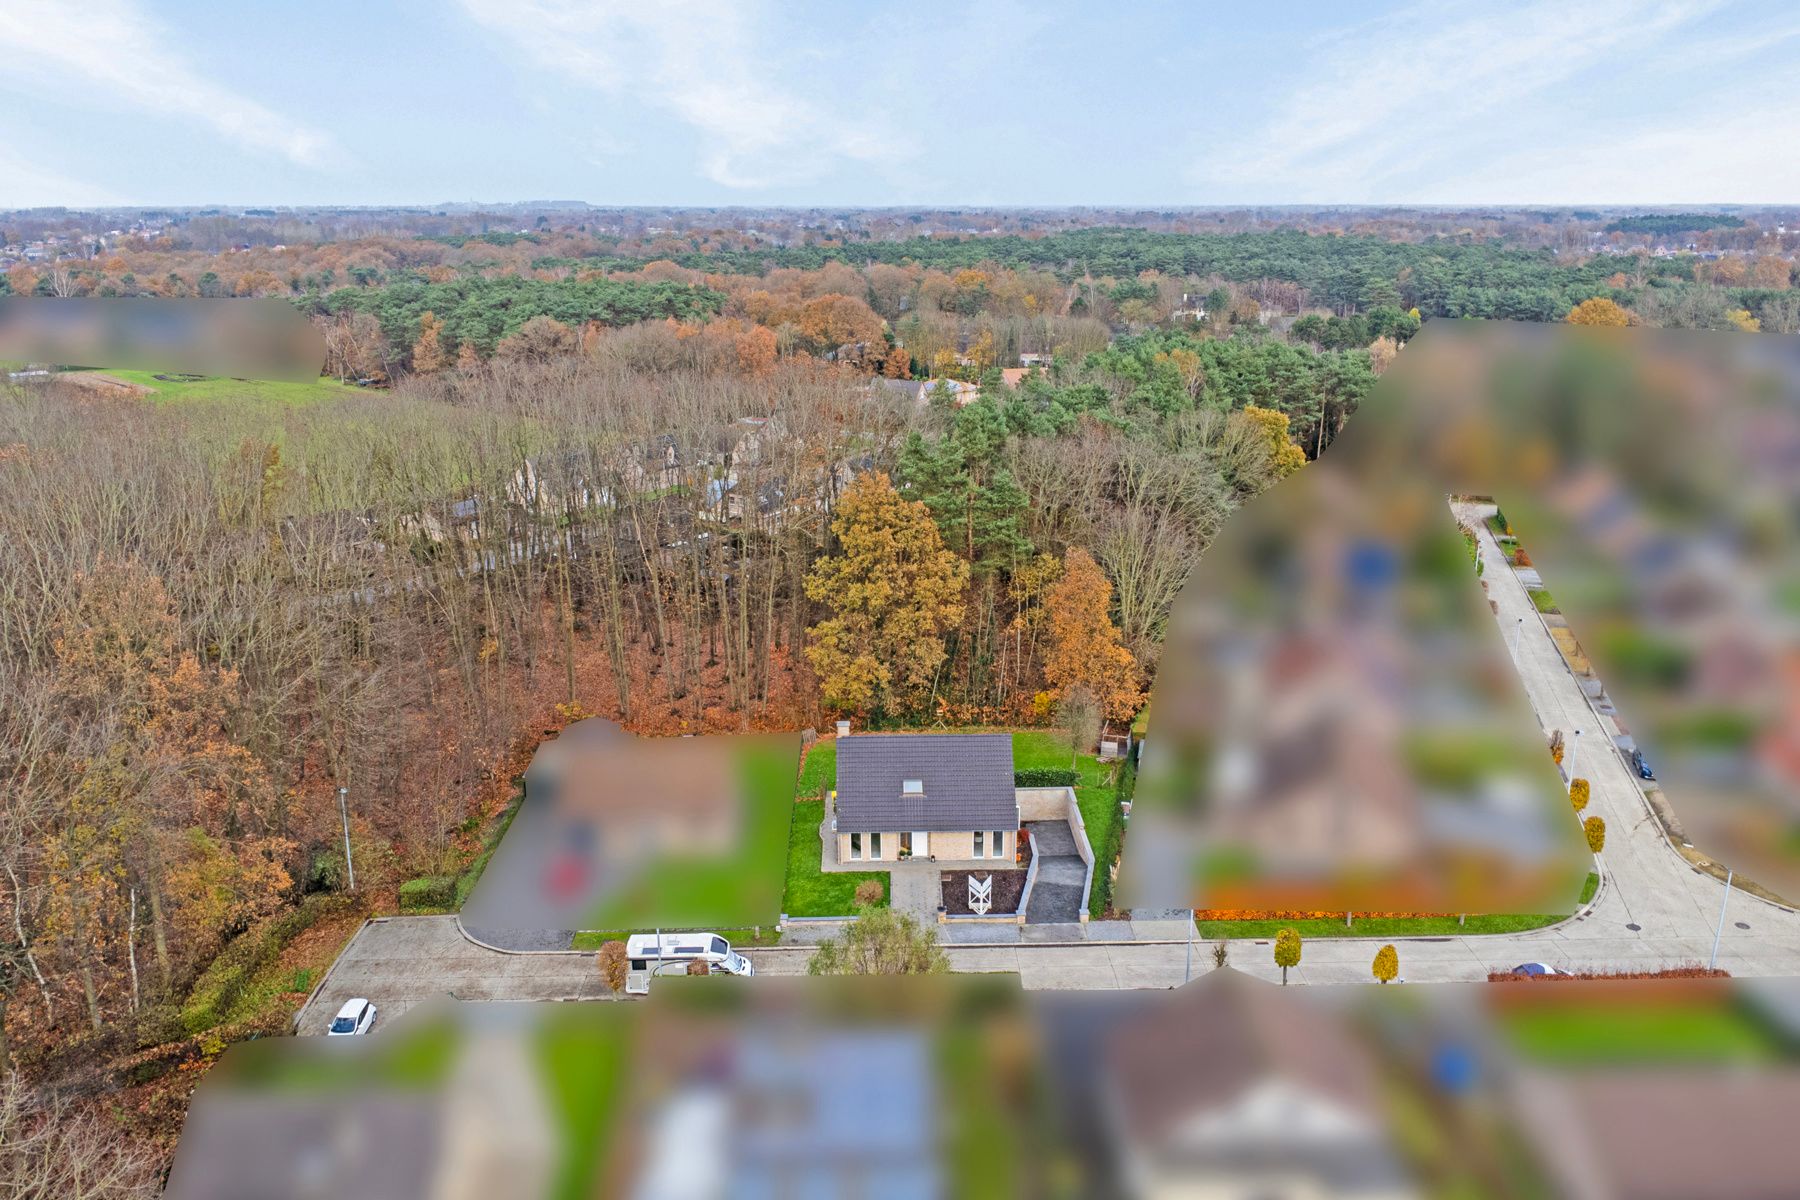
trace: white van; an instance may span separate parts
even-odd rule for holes
[[[753,964],[734,951],[726,939],[712,933],[664,933],[632,935],[626,942],[630,973],[643,972],[647,975],[685,973],[688,962],[704,961],[712,971],[744,976],[755,975]]]

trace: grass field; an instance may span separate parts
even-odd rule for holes
[[[1756,1063],[1777,1059],[1781,1052],[1780,1042],[1757,1018],[1736,1005],[1622,1003],[1605,1004],[1559,1003],[1546,996],[1545,1003],[1508,1010],[1502,1019],[1503,1030],[1514,1047],[1528,1058],[1565,1065],[1600,1065]]]
[[[311,403],[351,395],[367,395],[368,390],[325,378],[302,382],[238,379],[219,377],[190,378],[179,376],[160,380],[153,371],[108,370],[95,373],[151,390],[157,403],[177,403],[188,401],[240,400],[286,406]]]

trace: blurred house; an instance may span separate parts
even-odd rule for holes
[[[1408,1197],[1419,1193],[1387,1136],[1375,1060],[1339,1019],[1266,982],[1223,968],[1175,991],[1167,1000],[1109,1033],[1101,1069],[1104,1112],[1126,1194],[1142,1197]]]

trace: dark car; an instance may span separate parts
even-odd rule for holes
[[[1655,781],[1655,776],[1641,750],[1634,750],[1631,757],[1633,765],[1640,778],[1647,781]]]

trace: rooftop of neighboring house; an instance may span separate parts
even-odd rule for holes
[[[1124,1126],[1132,1140],[1153,1153],[1178,1150],[1184,1132],[1200,1117],[1237,1106],[1257,1090],[1276,1083],[1374,1124],[1379,1098],[1372,1057],[1334,1017],[1286,995],[1280,987],[1230,969],[1220,969],[1176,990],[1163,1004],[1116,1030],[1108,1040],[1107,1053]]]
[[[865,733],[840,736],[837,742],[836,829],[840,832],[1003,830],[1018,827],[1011,735],[1007,734],[937,734]]]

